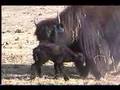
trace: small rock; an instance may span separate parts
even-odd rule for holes
[[[30,22],[33,22],[33,20],[30,20]]]
[[[19,37],[17,37],[16,36],[15,41],[19,40]]]
[[[5,31],[9,33],[10,33],[10,30]]]
[[[43,14],[41,13],[37,14],[40,16]]]
[[[4,31],[1,33],[6,33]]]
[[[6,42],[5,45],[8,45],[10,43]]]
[[[15,33],[22,33],[22,31],[20,29],[16,29]]]
[[[22,47],[23,46],[19,45],[19,48],[22,49]]]

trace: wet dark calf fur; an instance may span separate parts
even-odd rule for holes
[[[80,53],[77,55],[70,50],[70,49],[65,46],[59,45],[51,43],[41,43],[40,45],[33,49],[33,58],[35,62],[35,63],[31,65],[31,77],[29,78],[34,79],[35,77],[35,70],[36,70],[38,75],[41,77],[41,66],[47,62],[49,60],[53,61],[54,63],[55,77],[56,79],[58,75],[58,71],[60,71],[60,72],[63,76],[65,81],[69,80],[69,79],[66,73],[65,74],[63,63],[66,62],[74,62],[75,65],[77,70],[79,71],[79,68],[83,67],[84,60],[84,56]]]

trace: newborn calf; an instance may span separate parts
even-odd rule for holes
[[[79,69],[79,68],[83,66],[84,61],[84,57],[83,54],[80,53],[77,55],[70,50],[70,49],[65,46],[61,46],[56,44],[50,43],[41,43],[40,45],[33,49],[33,58],[35,62],[35,63],[31,65],[31,71],[32,71],[31,75],[31,79],[34,79],[35,77],[35,70],[36,70],[38,75],[41,77],[41,66],[47,62],[49,60],[53,61],[54,63],[55,77],[56,79],[58,75],[58,71],[60,71],[60,72],[63,76],[65,81],[68,80],[69,80],[69,79],[64,70],[64,69],[63,63],[66,62],[74,62],[74,63],[78,71]]]

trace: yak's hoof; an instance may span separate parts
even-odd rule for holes
[[[67,81],[70,79],[68,77],[64,77],[64,80]]]
[[[100,80],[101,76],[102,75],[99,75],[95,77],[97,79],[95,80]]]
[[[99,74],[95,75],[96,80],[100,80],[100,79],[102,76],[100,72]]]
[[[84,79],[89,75],[87,74],[83,73],[85,74],[80,74],[80,76],[83,80]]]
[[[83,80],[86,79],[86,76],[80,76]]]

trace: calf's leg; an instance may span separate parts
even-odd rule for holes
[[[37,73],[40,78],[42,77],[41,69],[42,65],[41,63],[37,63],[36,65]]]
[[[58,77],[58,73],[59,69],[58,64],[54,62],[54,64],[55,76],[54,78],[57,79]]]
[[[31,80],[35,78],[36,76],[36,71],[37,73],[35,63],[31,65],[31,73],[30,78]]]
[[[60,72],[63,76],[65,81],[69,80],[69,79],[66,73],[65,74],[63,63],[60,63],[59,65],[58,63]]]

